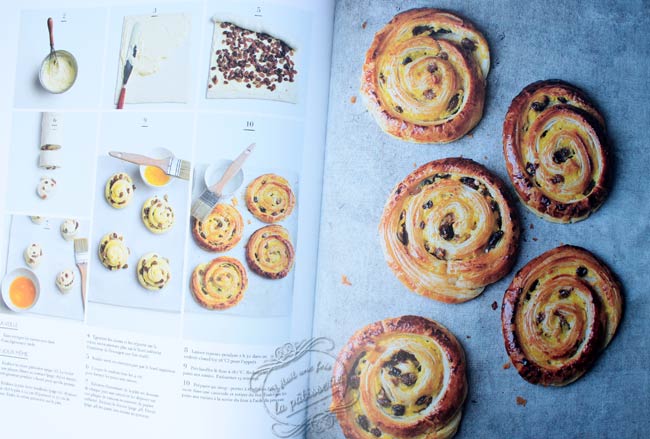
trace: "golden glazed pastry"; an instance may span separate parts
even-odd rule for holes
[[[128,258],[130,254],[130,249],[126,246],[123,236],[117,233],[111,233],[104,235],[100,242],[98,252],[101,263],[110,270],[124,269],[128,268]]]
[[[142,207],[141,214],[142,220],[146,228],[153,233],[158,234],[166,232],[173,226],[175,218],[174,211],[171,205],[169,204],[167,194],[162,198],[156,195],[145,201]]]
[[[285,278],[292,268],[294,263],[294,249],[288,231],[283,227],[279,225],[269,225],[258,230],[250,237],[246,247],[246,258],[248,265],[253,271],[261,276],[273,279]]]
[[[468,21],[446,11],[422,7],[397,14],[382,30],[377,33],[366,55],[361,82],[361,93],[369,110],[381,128],[387,133],[403,140],[420,143],[446,143],[459,139],[476,126],[482,116],[485,95],[486,79],[490,66],[489,46],[483,35]]]
[[[191,277],[191,290],[198,303],[204,307],[210,309],[225,309],[233,307],[242,300],[244,293],[247,288],[248,280],[246,270],[238,260],[231,257],[219,257],[206,264],[200,264],[194,270]]]
[[[120,209],[126,207],[133,197],[135,187],[130,176],[128,174],[120,172],[113,175],[106,183],[104,194],[107,201],[113,208]]]
[[[469,159],[457,158],[448,158],[428,163],[415,170],[396,186],[386,204],[379,227],[382,247],[388,264],[400,281],[410,289],[427,297],[450,303],[464,302],[478,296],[487,285],[499,280],[511,270],[518,244],[519,226],[513,209],[506,195],[503,183],[485,167]]]
[[[206,250],[214,252],[223,252],[231,249],[241,240],[243,232],[243,219],[240,213],[232,206],[225,204],[217,204],[207,219],[203,222],[193,218],[192,234],[198,245]]]
[[[252,181],[248,186],[246,192],[246,202],[248,210],[259,220],[266,223],[275,223],[281,221],[289,216],[292,212],[296,202],[294,194],[287,180],[282,177],[275,174],[264,174]]]
[[[552,222],[568,223],[583,220],[601,206],[607,194],[607,178],[609,170],[608,149],[603,118],[581,91],[572,85],[556,80],[536,82],[527,86],[512,102],[505,118],[503,133],[503,144],[508,174],[519,196],[527,207],[539,216]]]
[[[532,260],[518,272],[504,295],[502,310],[502,326],[506,349],[513,364],[524,379],[535,384],[562,386],[573,382],[585,373],[602,350],[609,344],[615,333],[622,316],[622,299],[620,286],[609,269],[588,251],[579,247],[565,245],[549,251]]]
[[[168,259],[161,256],[155,253],[147,253],[139,259],[137,266],[137,275],[139,283],[145,288],[152,291],[158,291],[164,288],[171,278],[171,271]]]
[[[452,437],[457,431],[462,415],[462,406],[467,394],[466,363],[463,349],[453,334],[437,322],[419,316],[404,316],[370,324],[354,334],[339,354],[333,370],[331,410],[336,414],[346,439],[366,439],[379,437],[389,439],[444,439]]]

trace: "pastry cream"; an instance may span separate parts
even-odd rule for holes
[[[24,309],[28,308],[33,305],[36,299],[36,288],[32,280],[24,276],[19,276],[12,281],[9,288],[9,297],[11,301],[16,307]]]
[[[40,78],[42,86],[49,91],[55,93],[61,93],[67,91],[75,82],[77,74],[77,66],[72,56],[64,52],[56,51],[56,57],[48,57],[43,63],[41,67]]]

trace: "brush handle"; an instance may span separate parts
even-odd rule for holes
[[[47,24],[48,28],[50,45],[51,51],[54,51],[54,46],[53,27],[53,20],[50,16],[47,20]]]
[[[121,89],[117,105],[117,109],[123,109],[125,101],[126,87],[124,84]]]
[[[234,177],[241,168],[243,164],[250,154],[256,145],[255,143],[252,143],[236,158],[226,170],[222,177],[219,181],[209,188],[210,191],[217,195],[221,196],[223,189],[228,182]]]
[[[112,157],[126,161],[132,163],[140,165],[147,165],[154,166],[158,167],[167,173],[167,165],[171,158],[157,159],[137,154],[131,153],[122,152],[114,151],[110,151],[109,154]]]
[[[78,264],[78,268],[80,272],[81,284],[82,304],[85,310],[86,300],[86,285],[87,269],[87,265],[85,264]]]

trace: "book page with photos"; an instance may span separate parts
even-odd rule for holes
[[[256,378],[283,345],[311,338],[317,259],[334,2],[289,0],[61,1],[28,0],[4,6],[2,19],[5,68],[1,71],[0,164],[0,270],[2,279],[0,309],[0,408],[3,437],[215,437],[269,437],[275,424],[269,408],[283,392],[273,392]],[[296,377],[294,384],[307,388],[308,377]],[[305,411],[292,417],[299,423],[307,416]]]

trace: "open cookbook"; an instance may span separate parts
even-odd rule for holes
[[[116,0],[27,0],[3,8],[0,139],[0,436],[10,438],[214,438],[405,439],[569,437],[645,438],[650,425],[648,324],[649,192],[641,189],[650,161],[643,128],[648,126],[648,42],[634,37],[635,30],[650,27],[647,4],[550,3],[421,1],[249,0],[128,1]]]

